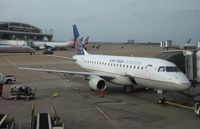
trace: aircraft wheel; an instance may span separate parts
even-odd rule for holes
[[[158,104],[164,104],[166,100],[166,99],[162,97],[158,100]]]
[[[126,86],[125,85],[124,90],[126,93],[131,93],[133,90],[133,86]]]

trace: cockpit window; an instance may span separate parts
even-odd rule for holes
[[[167,72],[179,72],[178,68],[173,66],[167,66],[166,69]]]
[[[163,66],[159,67],[158,72],[165,72],[165,68],[166,67]]]
[[[158,72],[179,72],[180,71],[177,67],[173,66],[165,66],[167,67],[163,66],[160,66],[158,70]]]

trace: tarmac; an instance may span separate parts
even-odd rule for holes
[[[79,76],[72,76],[52,73],[21,70],[17,69],[18,66],[23,67],[46,68],[65,70],[83,71],[85,70],[81,68],[72,61],[57,58],[41,54],[41,52],[37,52],[35,55],[23,54],[0,54],[0,72],[6,74],[11,74],[17,76],[17,83],[15,84],[4,85],[4,96],[9,96],[10,87],[20,85],[18,86],[26,85],[33,88],[37,87],[36,97],[35,100],[28,101],[24,100],[5,100],[0,97],[0,113],[6,113],[14,117],[16,121],[16,128],[26,129],[30,129],[31,112],[32,104],[35,103],[35,113],[47,112],[52,114],[51,105],[54,106],[58,114],[63,120],[66,129],[143,129],[186,129],[190,128],[195,129],[199,129],[200,125],[200,118],[194,114],[194,111],[189,109],[177,107],[169,105],[161,105],[157,104],[159,97],[154,90],[148,90],[141,88],[137,88],[133,93],[127,94],[124,92],[122,87],[108,83],[108,87],[105,92],[104,96],[97,92],[91,91],[88,86],[88,81]],[[161,50],[159,46],[155,45],[141,45],[123,44],[125,45],[119,44],[114,45],[110,44],[102,44],[98,49],[94,46],[90,45],[88,48],[89,53],[104,54],[118,55],[151,57],[159,54]],[[168,93],[169,99],[175,102],[185,103],[186,102],[191,103],[191,99],[172,93]],[[73,48],[66,51],[56,51],[55,55],[71,57],[74,53]],[[57,96],[53,97],[56,92]]]

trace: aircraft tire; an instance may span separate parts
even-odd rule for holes
[[[164,100],[166,99],[162,97],[158,100],[158,104],[164,104],[166,100]]]
[[[124,91],[127,93],[131,93],[133,90],[133,86],[124,86]]]

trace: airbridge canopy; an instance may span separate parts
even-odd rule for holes
[[[156,56],[155,57],[155,58],[159,58],[162,59],[167,60],[176,64],[179,69],[184,73],[186,73],[185,64],[185,56],[184,56],[182,51],[163,51],[162,53]]]

